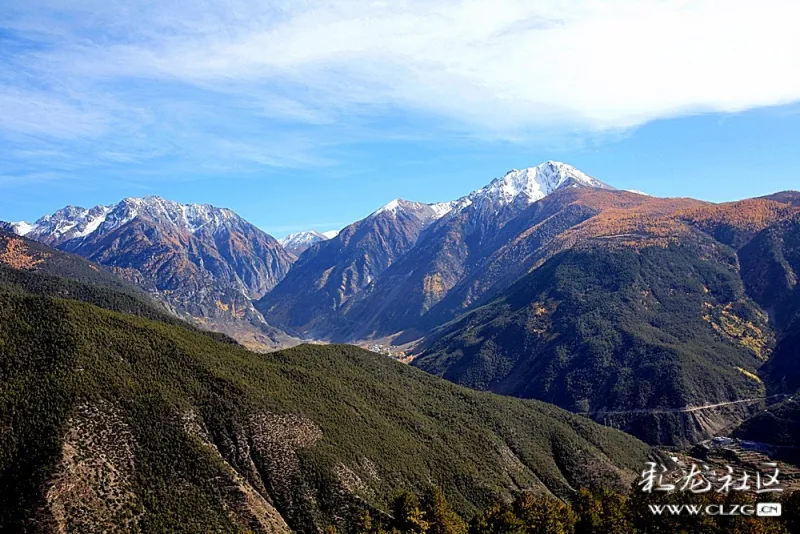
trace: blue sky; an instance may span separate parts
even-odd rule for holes
[[[508,0],[292,1],[187,1],[5,0],[0,17],[0,220],[30,220],[69,204],[87,206],[113,203],[124,197],[156,194],[181,202],[202,202],[229,207],[277,237],[302,229],[336,230],[397,197],[423,201],[445,201],[468,193],[507,171],[553,159],[568,163],[617,187],[638,189],[660,196],[688,196],[719,202],[800,187],[800,40],[794,27],[800,6],[780,0],[574,0],[570,2]]]

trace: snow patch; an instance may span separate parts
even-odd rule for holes
[[[290,234],[278,241],[283,247],[289,249],[301,248],[306,248],[318,242],[331,239],[324,234],[316,231],[304,231]]]
[[[373,213],[373,215],[377,215],[383,213],[389,213],[396,214],[401,205],[401,199],[398,198],[391,201]]]
[[[85,226],[83,230],[76,233],[74,237],[85,237],[95,232],[99,228],[101,224],[105,222],[107,216],[112,208],[103,206],[101,209],[101,213],[90,220]]]
[[[434,218],[438,220],[452,212],[456,204],[455,200],[450,202],[447,202],[431,204],[430,205],[434,212]]]
[[[651,195],[642,191],[638,190],[630,189],[625,189],[624,191],[649,197],[653,195]]]
[[[28,223],[24,221],[10,223],[12,229],[14,233],[21,236],[25,236],[37,229],[37,225]]]

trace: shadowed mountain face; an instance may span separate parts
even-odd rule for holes
[[[763,231],[740,251],[743,276],[754,299],[769,312],[775,326],[778,339],[776,347],[771,359],[762,371],[774,393],[794,393],[800,389],[800,282],[800,219],[799,215],[771,226]]]
[[[417,326],[420,318],[448,294],[454,286],[484,264],[486,260],[515,236],[513,230],[504,232],[506,225],[528,209],[538,200],[552,197],[567,198],[574,191],[612,190],[609,186],[569,166],[552,161],[535,167],[511,171],[483,188],[450,203],[430,206],[396,200],[366,219],[348,227],[338,237],[318,245],[310,259],[301,258],[287,278],[257,305],[269,321],[306,336],[341,341],[349,341],[382,336]],[[562,209],[564,200],[555,200],[534,210],[527,222],[543,221]],[[591,210],[564,215],[568,221],[559,224],[562,229],[591,215]],[[515,227],[522,232],[521,224]]]
[[[609,249],[607,244],[585,246],[555,256],[489,304],[442,328],[428,340],[428,348],[413,365],[464,385],[522,397],[538,398],[619,426],[650,442],[672,444],[695,441],[728,425],[728,416],[701,420],[679,414],[669,415],[670,410],[764,396],[763,385],[754,375],[766,357],[772,342],[765,315],[746,297],[741,283],[725,264],[735,260],[729,252],[700,241],[706,252],[720,255],[713,264],[704,260],[698,251],[685,246]]]
[[[366,218],[347,227],[330,240],[316,243],[300,257],[284,280],[257,305],[269,321],[279,324],[289,332],[299,332],[302,336],[323,338],[338,322],[341,311],[352,297],[370,284],[400,257],[414,247],[421,235],[446,210],[440,205],[432,205],[396,200]]]
[[[692,201],[648,199],[636,205],[608,208],[559,234],[536,253],[542,263],[486,305],[429,334],[414,365],[466,385],[511,395],[540,398],[624,428],[650,442],[675,444],[697,441],[737,423],[764,404],[730,402],[761,397],[767,392],[757,373],[778,341],[770,368],[788,346],[780,325],[794,300],[786,256],[793,259],[796,207],[762,199],[712,206]],[[783,244],[782,255],[763,253],[777,242]],[[780,310],[770,321],[765,310]],[[723,405],[710,409],[692,409],[713,404]],[[775,280],[783,280],[781,288],[771,287]]]
[[[53,276],[106,288],[147,301],[154,305],[156,301],[141,289],[133,284],[125,281],[112,273],[106,268],[77,255],[56,250],[42,243],[20,236],[13,232],[9,225],[6,229],[0,228],[0,264],[21,272],[33,272]]]
[[[203,330],[184,322],[162,301],[146,293],[138,287],[118,277],[99,264],[94,263],[78,255],[57,250],[38,242],[0,230],[0,291],[13,294],[18,293],[47,297],[68,299],[88,303],[105,309],[195,330],[223,343],[236,345],[236,341],[224,334]]]
[[[762,231],[739,252],[744,279],[753,298],[769,312],[776,331],[777,342],[770,359],[759,371],[767,383],[769,393],[788,395],[778,402],[744,422],[736,432],[738,437],[781,447],[778,452],[796,461],[800,458],[800,283],[800,216],[794,216],[773,225]],[[771,197],[799,205],[800,193],[780,193]]]
[[[271,237],[228,210],[204,205],[182,205],[155,197],[126,199],[115,206],[86,209],[67,207],[23,229],[26,236],[66,251],[73,252],[106,266],[115,273],[161,299],[180,315],[208,328],[226,332],[252,347],[275,348],[292,342],[289,338],[267,324],[252,305],[252,299],[259,299],[286,275],[294,258]]]
[[[151,532],[316,532],[333,523],[345,532],[360,508],[384,511],[399,489],[424,490],[432,481],[441,486],[459,513],[467,516],[497,500],[508,500],[516,489],[531,489],[569,498],[579,486],[627,489],[651,451],[639,440],[544,403],[496,396],[463,388],[375,354],[348,346],[305,346],[269,354],[255,354],[183,325],[119,312],[124,298],[108,288],[61,280],[29,270],[14,270],[13,283],[0,282],[0,405],[0,508],[0,531],[21,531],[32,526],[44,531],[108,532],[121,530]],[[84,296],[80,302],[46,290],[54,284]]]

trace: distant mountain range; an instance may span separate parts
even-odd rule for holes
[[[92,260],[163,302],[169,309],[197,325],[226,333],[253,348],[272,349],[305,341],[390,344],[416,366],[460,384],[515,396],[539,398],[627,430],[652,443],[686,444],[732,428],[760,410],[768,393],[800,386],[795,372],[798,320],[796,228],[800,210],[800,193],[790,192],[718,205],[686,198],[664,199],[614,188],[566,164],[550,161],[528,169],[512,170],[478,190],[453,201],[429,204],[397,199],[332,236],[308,231],[277,241],[225,208],[176,204],[157,197],[127,199],[114,206],[87,209],[67,207],[34,223],[7,223],[6,229]]]
[[[68,206],[31,224],[15,223],[9,227],[19,234],[65,251],[76,253],[109,268],[113,272],[162,300],[179,315],[209,328],[228,333],[251,347],[276,348],[294,343],[289,337],[267,324],[251,302],[261,298],[285,276],[295,258],[273,238],[229,210],[205,205],[183,205],[156,197],[125,199],[113,206],[97,206],[90,209]]]
[[[288,251],[296,256],[299,256],[306,250],[316,243],[329,240],[337,235],[339,231],[316,232],[318,231],[308,231],[293,233],[288,235],[284,238],[278,240],[281,245]]]

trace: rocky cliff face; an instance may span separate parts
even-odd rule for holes
[[[338,323],[338,314],[351,298],[370,284],[404,254],[413,248],[425,230],[448,211],[448,206],[423,204],[396,199],[364,219],[345,228],[332,239],[316,244],[297,261],[285,279],[258,304],[258,308],[272,321],[285,327],[287,331],[310,337],[325,337]]]

